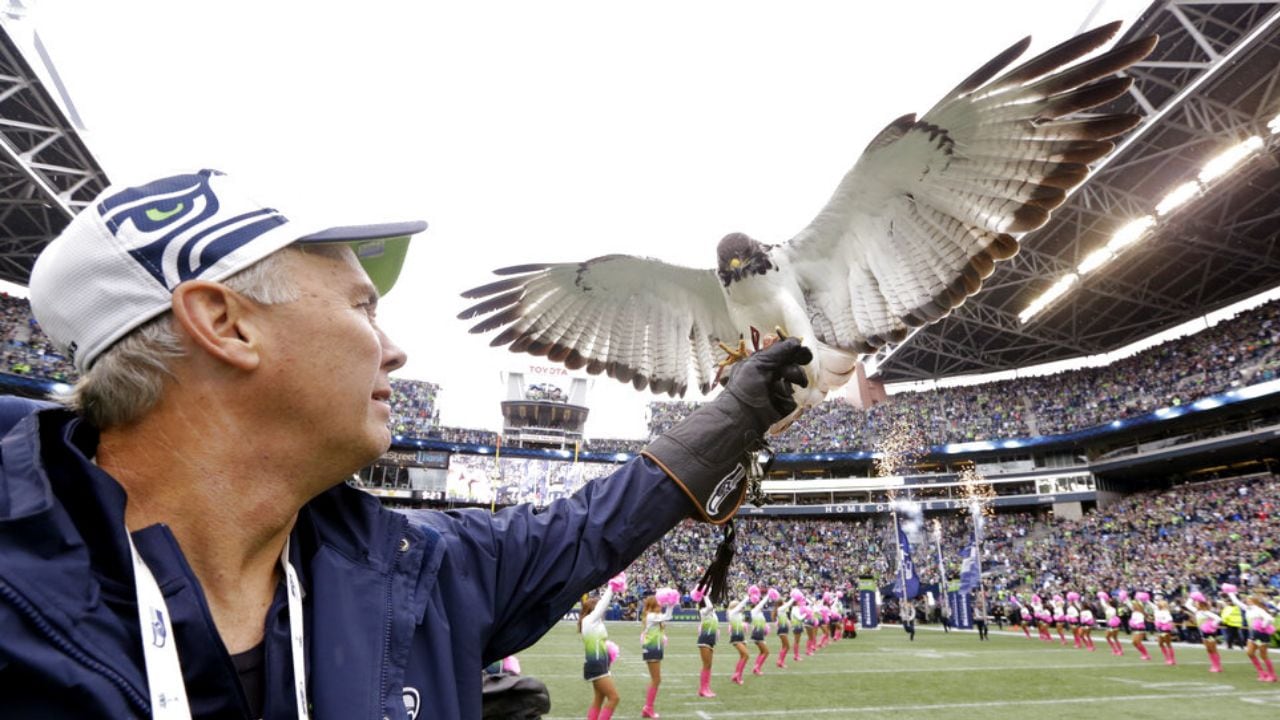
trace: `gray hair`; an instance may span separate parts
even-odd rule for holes
[[[99,356],[89,370],[67,391],[54,393],[51,398],[81,414],[100,429],[128,424],[139,419],[160,401],[166,377],[172,377],[170,362],[184,355],[182,339],[174,328],[172,311],[166,311],[130,332]],[[340,255],[346,247],[326,245],[311,247],[291,245],[266,257],[222,282],[227,287],[255,302],[265,305],[293,302],[299,298],[298,287],[283,265],[284,251],[307,252],[329,256]]]

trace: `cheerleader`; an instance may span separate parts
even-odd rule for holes
[[[832,623],[832,632],[833,640],[839,641],[843,636],[843,629],[846,611],[842,601],[843,597],[843,591],[836,591],[834,594],[834,599],[832,607],[834,616]]]
[[[1032,639],[1030,633],[1030,629],[1033,624],[1035,619],[1034,612],[1031,607],[1020,602],[1016,595],[1011,596],[1011,601],[1018,610],[1018,621],[1022,628],[1027,639]]]
[[[1156,602],[1156,610],[1154,614],[1154,626],[1157,633],[1157,643],[1165,659],[1165,664],[1171,666],[1176,665],[1175,653],[1172,638],[1174,628],[1173,617],[1166,601],[1161,600]]]
[[[1081,636],[1079,601],[1080,595],[1073,591],[1069,591],[1066,596],[1067,604],[1065,610],[1065,621],[1068,627],[1072,628],[1073,638],[1073,648],[1078,649],[1083,647]]]
[[[781,649],[775,665],[779,668],[785,668],[785,662],[790,652],[791,610],[798,596],[803,596],[798,589],[793,588],[787,601],[777,608],[775,613],[776,619],[776,631],[780,641]]]
[[[1052,615],[1045,607],[1042,600],[1038,594],[1032,594],[1030,600],[1034,616],[1036,620],[1039,638],[1043,641],[1051,643],[1050,624],[1052,621]]]
[[[1061,644],[1065,646],[1067,643],[1064,630],[1066,626],[1065,602],[1062,595],[1055,594],[1051,599],[1052,617],[1053,626],[1057,631]]]
[[[816,621],[814,650],[820,650],[828,644],[830,639],[830,629],[831,611],[829,605],[829,593],[825,593],[818,600],[816,607]]]
[[[743,675],[749,656],[746,645],[745,625],[743,613],[749,599],[748,597],[744,597],[738,601],[730,605],[727,610],[727,617],[729,622],[731,635],[730,642],[737,651],[739,655],[735,670],[731,678],[732,682],[739,685],[744,685]]]
[[[1262,599],[1257,595],[1250,596],[1247,603],[1241,602],[1235,592],[1235,586],[1224,585],[1224,590],[1229,588],[1228,597],[1245,614],[1245,623],[1249,630],[1246,653],[1258,673],[1258,681],[1276,683],[1277,677],[1268,654],[1268,646],[1275,631],[1274,617],[1267,609]]]
[[[751,611],[751,640],[756,644],[758,652],[753,669],[753,675],[762,675],[764,664],[769,654],[769,650],[765,641],[768,633],[768,618],[764,608],[769,604],[776,601],[780,596],[776,589],[770,587],[763,598],[759,586],[752,585],[749,589],[749,598],[758,599]]]
[[[1123,648],[1118,638],[1121,626],[1121,622],[1117,608],[1110,603],[1110,596],[1104,591],[1098,591],[1096,596],[1103,610],[1105,629],[1105,638],[1113,655],[1123,656]]]
[[[1221,658],[1217,648],[1217,640],[1221,633],[1220,627],[1222,623],[1221,617],[1212,611],[1212,607],[1202,593],[1197,591],[1191,593],[1185,605],[1193,614],[1210,662],[1210,673],[1222,673]]]
[[[641,714],[641,718],[659,718],[654,706],[661,680],[661,663],[664,657],[665,643],[665,623],[671,620],[674,607],[679,601],[679,592],[672,588],[659,588],[654,595],[644,597],[643,616],[644,627],[641,637],[643,648],[643,658],[649,670],[650,682],[646,692],[646,700]]]
[[[804,630],[806,615],[807,598],[798,590],[793,590],[792,596],[794,604],[791,610],[790,624],[792,636],[792,643],[793,661],[801,662],[800,652],[801,640]]]
[[[1128,623],[1132,636],[1132,643],[1143,661],[1150,661],[1150,656],[1143,644],[1147,633],[1146,623],[1147,605],[1149,594],[1145,592],[1137,592],[1129,605],[1131,611]]]
[[[818,628],[822,621],[822,612],[824,609],[815,597],[806,607],[805,621],[806,645],[806,656],[814,655],[817,649],[816,637]]]
[[[1092,640],[1092,632],[1096,622],[1094,612],[1091,604],[1087,602],[1080,603],[1079,614],[1079,630],[1081,639],[1085,647],[1091,652],[1096,652],[1096,647]]]
[[[702,663],[698,696],[707,698],[716,697],[710,686],[713,659],[719,626],[716,609],[709,596],[705,595],[703,588],[696,588],[691,594],[692,599],[697,603],[701,603],[700,614],[700,628],[697,643]]]
[[[583,598],[578,627],[585,646],[584,680],[593,683],[593,699],[587,712],[587,720],[609,720],[619,702],[619,696],[610,672],[610,666],[617,655],[616,645],[609,641],[603,619],[605,611],[609,606],[615,593],[620,594],[626,589],[625,573],[621,573],[609,581],[607,586],[598,598]]]

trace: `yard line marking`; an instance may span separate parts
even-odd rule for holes
[[[1245,702],[1253,702],[1254,697],[1264,699],[1274,697],[1278,691],[1239,692],[1233,687],[1231,692],[1211,693],[1174,693],[1066,698],[1037,700],[1021,700],[910,705],[895,705],[835,708],[831,707],[787,710],[772,710],[728,711],[717,714],[721,718],[744,717],[752,718],[776,716],[849,714],[856,713],[893,713],[897,712],[992,708],[999,707],[1045,706],[1101,703],[1114,702],[1141,702],[1167,700],[1198,699],[1209,697],[1231,697],[1240,699]],[[543,720],[574,720],[568,716],[548,716]],[[682,717],[678,714],[670,714],[671,719]]]
[[[1089,668],[1110,668],[1120,670],[1136,670],[1165,669],[1165,665],[1155,665],[1118,662],[1113,663],[1107,662],[1098,663],[1017,665],[957,666],[948,666],[944,668],[946,672],[994,672],[1014,670],[1025,671],[1070,670]],[[818,670],[808,667],[800,669],[795,675],[861,675],[865,674],[938,673],[940,667],[934,666],[918,667]],[[537,678],[559,679],[580,677],[581,673],[571,674],[548,674],[529,672]],[[675,675],[670,679],[663,677],[663,684],[672,683],[686,683],[692,685],[692,679],[686,680],[681,676]],[[1241,660],[1224,660],[1224,666],[1247,665]],[[631,674],[648,678],[647,673],[639,672],[637,668],[629,668],[637,671]],[[768,673],[780,676],[791,674],[784,670]]]

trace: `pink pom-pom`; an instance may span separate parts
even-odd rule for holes
[[[611,640],[606,640],[606,649],[610,665],[614,664],[620,653],[619,646]]]
[[[1034,605],[1038,605],[1042,604],[1041,597],[1037,594],[1031,594],[1031,603]]]
[[[748,589],[748,596],[749,600],[753,605],[759,602],[761,598],[761,590],[759,586],[752,584]]]
[[[1069,602],[1074,603],[1080,601],[1080,593],[1073,591],[1067,593],[1066,597]]]
[[[776,602],[780,597],[780,592],[775,588],[770,587],[767,592],[766,596],[770,602]]]
[[[790,596],[791,600],[795,603],[801,603],[805,598],[803,592],[797,588],[793,588],[790,592]]]
[[[1221,584],[1221,591],[1225,594],[1238,594],[1238,589],[1236,585],[1227,583]]]
[[[1059,594],[1055,594],[1052,598],[1053,603],[1061,604],[1063,601],[1063,597]]]
[[[1103,602],[1109,602],[1110,597],[1106,591],[1099,590],[1096,595],[1099,600]]]
[[[616,594],[619,594],[624,592],[626,588],[626,572],[621,572],[608,581],[608,586],[611,591]]]
[[[823,592],[822,599],[823,603],[830,605],[834,599],[833,594],[829,591]]]
[[[665,587],[658,589],[655,593],[655,597],[660,606],[669,607],[679,604],[679,592],[673,588]]]
[[[1191,600],[1198,603],[1207,602],[1207,599],[1203,593],[1199,591],[1192,591],[1189,596]]]
[[[502,669],[506,672],[517,675],[521,675],[521,667],[518,658],[514,655],[506,657],[502,662]]]
[[[702,587],[696,587],[691,593],[691,599],[696,603],[701,603],[705,596]]]
[[[808,598],[802,595],[796,603],[796,604],[803,609],[808,607]]]
[[[1128,591],[1124,589],[1121,589],[1116,592],[1116,596],[1119,601],[1124,602],[1129,599],[1129,595]]]
[[[1140,602],[1150,602],[1150,594],[1145,591],[1140,591],[1135,594],[1135,599]]]

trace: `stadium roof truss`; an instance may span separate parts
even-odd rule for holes
[[[1095,173],[1059,208],[1048,225],[1022,237],[1022,251],[1009,262],[999,264],[980,292],[942,321],[918,330],[901,344],[884,348],[866,361],[868,373],[887,383],[1005,370],[1110,351],[1280,284],[1280,128],[1267,127],[1280,111],[1280,2],[1162,0],[1152,5],[1120,41],[1156,32],[1162,39],[1150,58],[1126,71],[1135,80],[1131,91],[1098,112],[1136,112],[1143,121],[1094,167]],[[1134,219],[1149,215],[1170,191],[1197,176],[1204,164],[1225,149],[1257,135],[1263,144],[1222,180],[1203,186],[1195,201],[1161,216],[1145,237],[1099,269],[1081,274],[1067,293],[1025,322],[1018,315],[1059,279],[1076,272],[1082,260],[1107,243],[1115,231]]]
[[[34,258],[41,249],[66,226],[70,219],[108,184],[104,173],[9,34],[0,30],[0,279],[26,285]],[[37,40],[36,51],[42,50]]]

